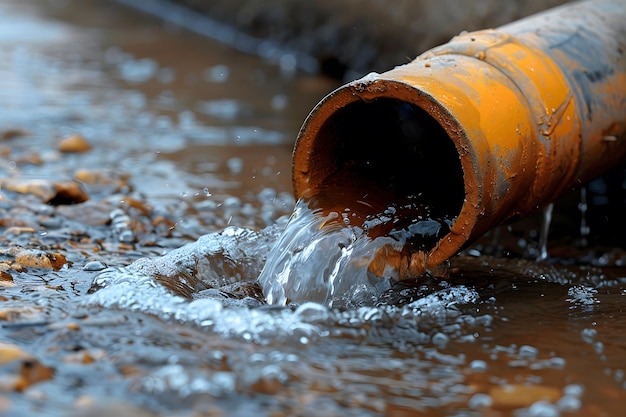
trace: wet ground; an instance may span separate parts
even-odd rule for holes
[[[311,303],[288,307],[267,306],[255,280],[295,203],[289,190],[292,141],[305,115],[337,82],[295,71],[292,59],[260,60],[107,1],[3,1],[0,8],[0,412],[5,415],[153,415],[174,416],[219,415],[464,416],[620,416],[626,403],[626,336],[624,310],[626,293],[626,254],[620,246],[580,248],[579,218],[562,221],[574,237],[552,243],[548,260],[536,263],[539,222],[500,229],[452,262],[450,279],[400,283],[374,298],[337,309]]]

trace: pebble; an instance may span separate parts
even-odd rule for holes
[[[15,361],[15,360],[28,358],[28,355],[23,351],[16,345],[5,343],[0,343],[0,365],[2,365]]]
[[[49,253],[39,250],[35,250],[23,249],[15,255],[15,263],[23,267],[41,268],[59,270],[67,263],[65,256],[59,253]]]
[[[114,190],[118,190],[128,185],[129,176],[128,174],[116,172],[109,170],[80,169],[74,174],[74,178],[81,183],[93,186],[112,186]]]
[[[53,377],[54,370],[41,364],[40,362],[24,351],[17,345],[0,342],[0,365],[4,366],[3,373],[0,379],[0,390],[12,391],[12,390],[21,392],[32,385],[38,382],[48,380]]]
[[[78,134],[75,134],[64,138],[59,142],[58,147],[58,151],[65,153],[83,153],[91,150],[91,145],[83,136]]]
[[[2,234],[6,236],[7,235],[13,235],[18,236],[24,233],[28,234],[32,234],[36,233],[36,231],[33,227],[21,226],[13,226],[5,229]]]
[[[0,270],[0,287],[12,287],[14,286],[14,282],[13,277],[9,272],[2,270]]]
[[[16,128],[11,128],[13,129],[8,129],[3,131],[0,135],[1,140],[10,140],[19,137],[28,136],[30,133],[27,131],[22,129]]]
[[[21,362],[20,373],[17,382],[14,388],[17,391],[23,391],[32,385],[39,382],[49,380],[53,378],[54,373],[53,369],[45,366],[35,359],[28,359]]]
[[[67,324],[66,328],[69,330],[75,331],[80,330],[80,326],[79,324],[74,322],[71,322]]]
[[[489,393],[494,403],[494,407],[499,407],[516,408],[527,407],[534,403],[541,400],[553,402],[557,401],[561,396],[561,391],[551,387],[536,385],[526,385],[514,384],[512,385],[498,386],[491,389]]]
[[[60,181],[56,182],[44,179],[5,179],[0,181],[0,188],[17,193],[34,195],[39,198],[45,203],[64,204],[74,204],[83,202],[89,200],[88,196],[79,183],[75,181]]]
[[[52,200],[56,194],[56,189],[51,181],[40,179],[5,179],[0,181],[0,187],[4,190],[10,191],[22,194],[31,194],[36,196],[45,202]]]
[[[45,202],[50,203],[54,203],[55,205],[68,204],[66,205],[81,203],[90,199],[79,183],[75,181],[64,181],[62,182],[57,182],[53,183],[55,190],[55,197]]]

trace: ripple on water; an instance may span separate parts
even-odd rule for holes
[[[539,415],[570,412],[581,408],[580,390],[573,386],[561,391],[530,377],[527,384],[514,384],[499,375],[504,367],[514,374],[540,375],[570,367],[569,361],[539,344],[502,345],[490,341],[491,328],[498,310],[489,306],[495,302],[492,293],[484,301],[477,289],[450,281],[420,282],[411,290],[409,284],[396,284],[378,295],[368,304],[329,306],[319,302],[307,301],[292,306],[268,305],[261,299],[246,296],[250,302],[223,297],[236,284],[255,285],[264,261],[281,236],[283,224],[257,231],[234,227],[201,238],[162,257],[139,260],[125,268],[107,268],[94,281],[94,291],[85,299],[85,304],[145,313],[173,324],[181,324],[219,338],[212,338],[216,344],[241,343],[250,348],[227,348],[227,357],[204,369],[170,363],[153,368],[136,383],[140,391],[163,398],[178,399],[206,395],[219,401],[245,393],[271,394],[271,401],[281,404],[281,394],[286,388],[307,393],[318,401],[327,401],[332,416],[346,407],[378,415],[396,407],[425,411],[450,404],[466,404],[469,411],[503,406],[517,390],[529,398],[514,403],[519,415]],[[584,306],[598,294],[590,288],[571,283],[567,287],[557,284],[564,309],[574,306]],[[582,338],[590,344],[596,342],[596,333],[585,331]],[[181,282],[181,287],[163,285],[171,281]],[[550,402],[541,398],[550,393]]]
[[[280,226],[272,226],[259,232],[233,227],[220,232],[204,236],[194,242],[158,258],[143,258],[127,267],[105,269],[94,281],[94,290],[84,302],[110,308],[119,308],[151,314],[163,319],[191,324],[228,338],[232,337],[263,344],[272,343],[282,340],[307,344],[326,336],[362,337],[364,328],[403,326],[407,328],[416,327],[418,318],[437,318],[440,322],[459,315],[456,306],[478,302],[479,296],[475,290],[463,286],[443,288],[403,306],[386,305],[368,306],[344,310],[332,309],[318,302],[306,302],[294,309],[268,306],[258,300],[247,304],[219,297],[220,292],[232,282],[254,281],[262,266],[262,261],[280,232]],[[172,286],[162,285],[164,277],[182,283],[190,292],[172,291]],[[436,343],[443,343],[443,333],[439,333]]]

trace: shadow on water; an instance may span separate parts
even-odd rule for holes
[[[292,415],[367,416],[452,415],[579,416],[621,415],[626,396],[624,311],[626,254],[621,246],[576,246],[579,224],[577,203],[555,207],[555,229],[547,259],[537,263],[539,222],[533,218],[494,231],[452,261],[447,279],[426,278],[389,284],[349,305],[330,307],[310,302],[284,306],[267,305],[256,279],[295,205],[290,189],[290,144],[307,111],[334,85],[330,80],[289,72],[108,2],[92,0],[59,2],[7,1],[0,6],[0,169],[2,173],[0,203],[0,412],[7,415]],[[87,151],[59,146],[62,139],[78,134],[90,145]]]

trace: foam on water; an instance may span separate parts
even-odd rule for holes
[[[281,228],[274,225],[259,232],[233,227],[221,232],[203,236],[197,241],[157,258],[143,258],[125,268],[107,268],[94,281],[94,291],[85,299],[85,304],[142,312],[164,319],[192,325],[214,332],[225,338],[233,337],[262,344],[285,340],[306,344],[330,334],[349,337],[366,332],[366,324],[405,321],[407,326],[414,327],[416,317],[448,317],[457,315],[456,306],[476,302],[479,298],[477,292],[464,286],[445,288],[403,306],[383,305],[362,307],[341,311],[313,301],[303,302],[295,310],[279,307],[270,307],[257,300],[229,300],[219,296],[219,290],[233,282],[254,282],[272,243],[276,240]],[[372,297],[373,293],[389,286],[388,282],[371,284],[363,274],[360,283],[344,282],[337,287],[346,294],[348,288],[358,297]],[[162,283],[164,277],[178,280],[182,289],[177,287],[175,292]],[[358,272],[356,266],[352,266],[354,273]]]

